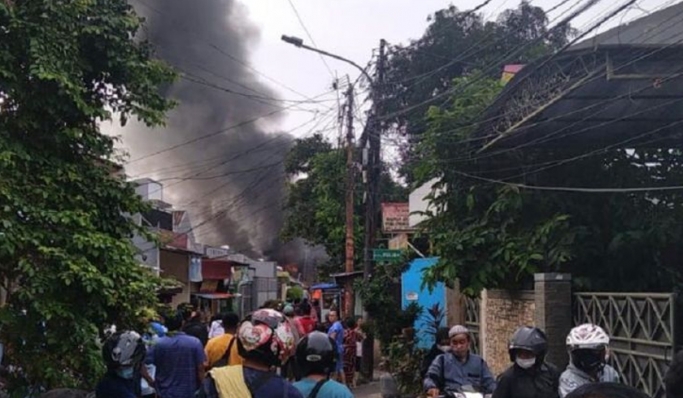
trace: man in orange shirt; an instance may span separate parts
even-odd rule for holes
[[[239,323],[239,317],[234,313],[226,313],[223,318],[222,322],[225,334],[213,338],[209,340],[205,348],[208,365],[207,370],[216,367],[231,365],[242,365],[243,359],[239,354],[235,338]]]

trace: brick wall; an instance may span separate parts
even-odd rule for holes
[[[508,350],[509,338],[518,327],[524,325],[534,325],[535,317],[535,296],[533,291],[518,291],[514,292],[499,290],[487,290],[482,293],[482,308],[481,335],[484,357],[496,377],[510,365]]]

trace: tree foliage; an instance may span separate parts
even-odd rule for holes
[[[477,80],[462,93],[452,98],[448,109],[431,108],[427,116],[428,128],[418,148],[422,160],[415,170],[420,182],[438,178],[437,187],[445,188],[445,193],[431,195],[435,209],[425,227],[441,260],[424,274],[427,285],[441,281],[451,284],[458,277],[466,293],[476,294],[483,288],[526,288],[534,272],[571,272],[579,288],[641,291],[645,290],[668,291],[681,283],[682,275],[678,265],[683,253],[678,243],[682,238],[682,199],[680,193],[592,193],[540,191],[492,181],[541,186],[591,187],[641,187],[682,185],[683,175],[679,166],[683,160],[680,151],[667,148],[604,148],[593,151],[589,148],[558,145],[540,148],[531,145],[521,148],[479,154],[477,142],[471,135],[477,126],[477,118],[501,89],[498,80]],[[456,85],[467,84],[468,78],[455,80]]]
[[[137,228],[127,215],[143,211],[144,207],[132,186],[113,174],[114,139],[101,133],[97,125],[118,113],[122,120],[135,116],[150,125],[160,124],[171,104],[159,94],[158,87],[173,80],[173,72],[153,58],[148,44],[133,39],[142,22],[125,1],[22,1],[0,2],[0,191],[0,283],[7,294],[5,305],[0,308],[1,332],[7,362],[19,368],[13,389],[21,382],[51,387],[90,386],[97,381],[103,369],[96,339],[106,325],[116,323],[119,328],[130,327],[138,321],[139,309],[155,305],[157,281],[134,260],[135,250],[130,240]]]
[[[414,168],[419,159],[419,154],[414,150],[427,126],[423,116],[431,105],[438,106],[447,102],[447,96],[434,102],[429,100],[452,89],[453,79],[469,75],[477,70],[492,78],[499,77],[505,64],[518,63],[524,64],[556,50],[566,44],[573,31],[569,26],[559,26],[549,31],[549,21],[542,8],[533,6],[527,1],[522,1],[518,8],[504,11],[496,21],[485,21],[483,14],[463,12],[452,6],[436,12],[430,18],[430,24],[422,37],[406,46],[392,46],[390,50],[383,105],[385,114],[390,115],[389,123],[393,126],[396,134],[407,137],[407,145],[401,148],[403,160],[402,173],[410,183],[414,180]]]
[[[318,268],[323,278],[332,273],[342,271],[345,257],[345,241],[346,227],[345,204],[347,180],[346,150],[335,148],[320,135],[317,134],[311,137],[298,139],[290,151],[286,160],[286,170],[290,179],[285,210],[285,222],[281,234],[284,241],[300,237],[313,244],[324,246],[330,259],[327,263]],[[363,227],[364,214],[363,193],[365,189],[359,174],[355,175],[354,215],[355,224],[354,235],[356,264],[361,264],[363,257],[364,232]],[[386,200],[407,200],[406,190],[395,182],[388,173],[384,172],[381,177],[379,193]],[[355,159],[360,159],[361,151],[356,149]]]

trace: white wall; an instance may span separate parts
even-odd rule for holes
[[[156,200],[163,201],[163,185],[160,183],[150,179],[140,179],[132,182],[137,184],[136,189],[136,193],[141,196],[143,200]]]
[[[445,191],[444,189],[434,190],[433,185],[437,183],[439,179],[433,179],[411,192],[409,196],[409,212],[410,210],[409,223],[410,227],[417,227],[422,222],[426,220],[427,216],[420,214],[412,214],[415,212],[422,212],[433,211],[432,205],[431,207],[428,200],[425,198],[434,192],[440,193]]]

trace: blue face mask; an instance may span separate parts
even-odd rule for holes
[[[134,371],[132,367],[128,367],[121,369],[117,370],[117,375],[122,378],[124,379],[128,379],[128,380],[132,379],[134,375]]]

